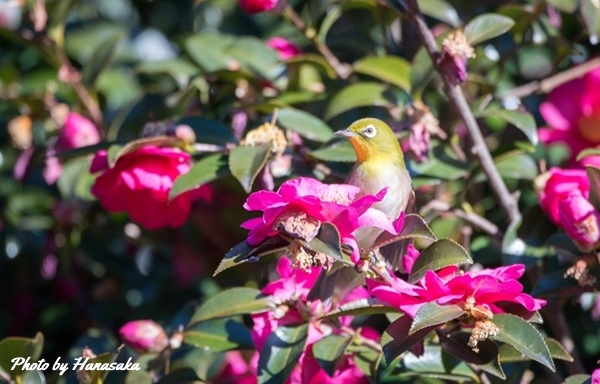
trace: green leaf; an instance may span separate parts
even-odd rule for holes
[[[202,143],[206,143],[225,146],[226,144],[238,142],[233,134],[232,130],[227,126],[220,122],[209,118],[193,116],[194,117],[185,117],[177,121],[175,125],[188,125],[194,130],[196,137],[196,142]]]
[[[323,161],[342,162],[356,162],[356,154],[352,146],[348,140],[341,140],[333,143],[332,145],[325,147],[309,152],[309,155],[315,158]]]
[[[123,348],[122,344],[115,352],[111,352],[103,353],[87,361],[86,366],[89,364],[110,364],[115,362],[120,352]],[[99,369],[100,370],[86,370],[86,372],[91,378],[91,383],[103,383],[107,376],[111,371]]]
[[[600,168],[588,165],[586,167],[586,171],[589,179],[590,185],[589,201],[593,205],[596,210],[600,210]]]
[[[420,307],[416,313],[409,331],[409,335],[421,330],[425,328],[429,328],[433,326],[438,326],[461,316],[466,312],[463,309],[456,305],[440,305],[435,302],[429,302]]]
[[[383,95],[387,88],[386,86],[375,82],[360,82],[348,86],[344,88],[334,96],[329,103],[325,115],[325,120],[329,120],[338,115],[358,107],[371,106],[386,106],[390,103]]]
[[[499,351],[497,345],[492,341],[488,339],[481,341],[479,341],[477,345],[478,350],[476,353],[468,344],[470,337],[470,333],[459,331],[457,331],[446,337],[441,338],[440,343],[443,350],[451,354],[461,360],[472,364],[483,365],[497,360]]]
[[[545,0],[547,4],[548,4],[560,10],[570,14],[574,13],[577,8],[579,4],[579,0]]]
[[[550,354],[553,359],[563,360],[564,361],[573,362],[574,360],[570,354],[563,346],[560,342],[554,339],[549,337],[545,337],[544,340],[549,348]]]
[[[576,374],[568,377],[565,380],[562,384],[590,384],[591,382],[591,376],[588,374]]]
[[[30,364],[39,361],[42,353],[44,342],[43,334],[38,332],[34,338],[12,337],[8,337],[0,341],[0,368],[14,379],[19,376],[23,375],[23,365],[16,366],[14,369],[11,369],[16,362],[11,361],[16,358],[30,358]]]
[[[283,383],[288,377],[304,350],[307,341],[309,325],[306,323],[301,324],[282,326],[276,329],[268,338],[260,353],[258,364],[258,383],[263,384],[276,384]]]
[[[399,313],[398,309],[389,306],[374,298],[366,298],[349,302],[337,307],[323,316],[323,318],[335,318],[343,316],[353,316],[368,315],[390,313]]]
[[[426,378],[431,378],[433,382],[446,380],[452,382],[469,382],[467,381],[479,382],[478,378],[471,368],[463,362],[456,361],[452,364],[446,363],[447,359],[451,357],[443,353],[443,351],[439,346],[431,345],[426,345],[424,349],[424,355],[418,356],[408,352],[401,361],[404,365],[404,370],[407,371],[409,377],[415,376],[419,379]]]
[[[480,112],[476,113],[476,117],[492,117],[501,119],[513,125],[524,133],[532,145],[537,145],[539,141],[537,131],[537,125],[533,116],[529,112],[518,110],[511,110],[490,108]]]
[[[413,320],[408,316],[405,315],[392,322],[386,329],[381,341],[385,358],[388,365],[390,365],[395,358],[399,356],[421,340],[437,327],[437,325],[431,326],[427,328],[423,328],[411,334],[409,332]]]
[[[504,344],[500,349],[500,361],[503,363],[508,363],[524,361],[528,361],[529,358],[509,344]],[[547,337],[543,338],[546,343],[553,359],[557,359],[567,361],[573,361],[573,358],[564,348],[557,340]]]
[[[426,15],[431,17],[442,21],[454,27],[460,26],[461,22],[460,18],[455,8],[448,2],[444,0],[418,0],[417,2],[422,12]]]
[[[407,239],[414,239],[418,238],[433,241],[438,240],[423,218],[416,214],[409,214],[404,217],[402,229],[397,235],[390,234],[389,232],[383,232],[377,239],[373,247],[370,248],[369,251],[382,247],[395,242]]]
[[[494,159],[495,165],[500,175],[505,179],[510,179],[533,180],[538,176],[538,166],[534,159],[528,154],[520,150],[514,150],[502,154]],[[472,179],[470,181],[473,183],[485,181],[486,176],[481,168],[478,168],[477,172],[474,172]]]
[[[348,352],[354,355],[354,361],[359,368],[371,382],[377,382],[378,366],[379,368],[383,354],[381,351],[377,350],[370,346],[363,344],[354,344],[349,345]]]
[[[93,85],[101,72],[111,64],[114,58],[116,52],[126,35],[124,30],[117,30],[116,33],[106,36],[104,39],[95,50],[91,58],[84,66],[82,70],[82,83],[89,87]]]
[[[183,332],[183,341],[188,344],[198,348],[206,349],[218,352],[222,352],[237,349],[252,349],[254,346],[251,336],[247,328],[242,324],[232,319],[213,319],[195,323]]]
[[[251,191],[253,182],[266,163],[271,151],[271,143],[265,143],[257,146],[238,146],[232,149],[229,156],[229,168],[231,173],[240,183],[247,193]]]
[[[540,333],[528,322],[517,316],[509,314],[496,314],[491,321],[499,328],[499,334],[492,337],[492,339],[503,342],[512,346],[520,352],[532,359],[548,367],[551,371],[555,372],[555,367],[548,347]]]
[[[298,109],[289,108],[277,109],[277,122],[285,128],[296,132],[303,137],[319,142],[325,142],[329,140],[333,137],[333,131],[325,122],[313,115]]]
[[[411,168],[418,176],[425,176],[441,180],[456,180],[462,178],[466,175],[469,168],[469,163],[458,158],[456,155],[448,145],[439,144],[435,145],[433,141],[429,160],[422,163],[417,163],[410,161]]]
[[[136,72],[143,74],[152,75],[165,74],[169,76],[181,87],[188,85],[189,82],[192,77],[199,74],[199,68],[185,58],[178,57],[178,58],[156,61],[147,61],[139,63],[135,68]]]
[[[245,314],[250,314],[260,312],[266,310],[269,306],[270,301],[268,297],[261,297],[261,292],[257,289],[245,287],[237,287],[225,290],[211,297],[195,312],[190,321],[191,324],[206,320]]]
[[[97,144],[92,145],[83,147],[76,148],[59,152],[56,153],[56,157],[63,160],[79,157],[95,153],[101,150],[106,149],[110,147],[116,143],[104,141]]]
[[[408,282],[413,284],[420,280],[428,270],[436,271],[446,266],[467,263],[471,264],[473,261],[465,249],[461,245],[450,239],[440,239],[423,250],[413,265],[412,270],[408,278]]]
[[[117,162],[120,157],[146,146],[153,145],[161,147],[163,146],[172,147],[177,146],[182,142],[179,138],[172,136],[155,136],[153,137],[147,137],[134,140],[122,146],[117,144],[110,147],[108,151],[108,158],[109,166],[112,167]]]
[[[63,198],[74,198],[76,197],[85,200],[92,200],[91,188],[95,180],[95,176],[89,173],[90,163],[89,159],[71,159],[63,164],[62,172],[56,184]]]
[[[380,57],[366,57],[354,63],[354,71],[360,73],[372,76],[378,79],[398,87],[409,93],[411,88],[410,80],[411,76],[411,69],[410,65],[405,59],[395,56],[384,56]]]
[[[465,27],[464,32],[470,44],[475,45],[480,42],[493,38],[502,34],[512,28],[515,23],[511,18],[497,14],[487,13],[478,16],[472,19]]]
[[[321,69],[328,77],[332,79],[336,78],[336,72],[322,55],[310,54],[303,53],[303,54],[296,55],[291,58],[287,59],[286,62],[289,65],[300,64],[304,65],[308,64]]]
[[[592,44],[596,44],[599,42],[600,28],[600,7],[592,1],[584,1],[586,0],[580,2],[580,13],[584,20],[588,30],[590,36],[589,39]]]
[[[313,346],[313,354],[318,363],[330,377],[332,377],[339,360],[345,353],[347,348],[352,342],[352,336],[345,336],[333,334],[325,337],[318,341]]]
[[[257,261],[260,257],[278,252],[283,250],[290,244],[278,236],[275,236],[268,239],[263,243],[256,247],[249,246],[246,241],[241,242],[228,251],[220,263],[213,275],[213,277],[229,268],[248,262]]]
[[[226,157],[221,154],[212,154],[196,162],[188,172],[177,177],[169,193],[169,200],[173,200],[178,195],[196,188],[206,183],[227,175],[229,172],[226,161]]]

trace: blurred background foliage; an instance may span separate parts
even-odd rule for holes
[[[0,31],[0,122],[14,129],[0,129],[0,282],[0,337],[15,335],[33,337],[38,330],[45,336],[43,355],[50,362],[61,356],[78,356],[84,345],[98,351],[114,350],[119,344],[115,331],[126,321],[143,318],[155,319],[171,331],[188,321],[196,305],[227,286],[259,286],[267,277],[266,261],[235,268],[214,278],[210,277],[224,254],[247,234],[238,225],[251,216],[241,208],[248,193],[233,175],[210,175],[210,198],[196,202],[188,222],[182,228],[147,231],[131,222],[126,214],[108,214],[90,195],[89,158],[74,153],[60,158],[64,168],[56,184],[48,184],[43,177],[46,152],[59,131],[53,113],[60,102],[89,117],[100,130],[104,143],[126,143],[138,137],[148,122],[183,121],[195,128],[199,141],[218,151],[239,142],[245,131],[270,120],[275,109],[280,108],[277,124],[300,135],[296,144],[288,149],[292,167],[274,178],[275,185],[292,176],[311,175],[333,182],[343,180],[354,158],[350,146],[332,139],[332,132],[363,116],[373,116],[389,121],[403,138],[408,134],[407,106],[420,99],[431,109],[447,137],[433,139],[428,161],[408,161],[417,192],[417,206],[438,237],[451,237],[467,247],[477,263],[489,266],[518,262],[541,267],[546,276],[562,275],[555,252],[545,245],[549,226],[533,214],[534,227],[509,226],[504,239],[474,228],[452,209],[477,212],[502,229],[507,225],[478,165],[471,158],[469,142],[455,110],[442,94],[441,86],[412,26],[404,17],[378,1],[291,1],[302,26],[281,12],[247,15],[236,2],[221,0],[75,0],[23,1],[0,0],[2,27]],[[476,57],[468,63],[469,80],[463,86],[508,189],[519,192],[522,213],[537,205],[537,198],[531,184],[541,168],[561,164],[567,156],[562,148],[544,148],[538,144],[536,128],[544,123],[537,111],[544,92],[517,93],[516,87],[536,82],[597,56],[600,10],[593,0],[465,1],[421,0],[420,4],[438,37],[488,11],[503,15],[516,22],[507,33],[475,45]],[[591,371],[600,356],[600,325],[589,313],[596,298],[575,286],[568,290],[556,280],[533,290],[562,304],[581,359]],[[264,40],[280,35],[299,46],[303,53],[283,62]],[[180,351],[182,366],[204,352],[190,348]],[[342,64],[338,68],[323,56],[322,46],[328,47]],[[260,174],[255,184],[268,188],[269,179]],[[21,159],[29,148],[29,160]]]

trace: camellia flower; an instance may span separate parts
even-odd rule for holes
[[[575,190],[559,202],[559,222],[561,226],[582,252],[590,252],[600,246],[600,214],[582,194],[580,190]]]
[[[410,127],[410,131],[407,139],[402,141],[402,147],[403,151],[411,156],[415,161],[420,162],[426,161],[429,157],[430,141],[431,135],[435,135],[443,139],[447,137],[446,133],[440,128],[438,119],[434,116],[426,105],[419,101],[415,101],[412,105],[408,106],[406,111]]]
[[[96,144],[100,142],[100,135],[95,125],[87,118],[75,112],[70,112],[67,116],[63,126],[59,133],[58,140],[56,144],[56,150],[59,151],[73,149]]]
[[[119,334],[124,343],[131,348],[140,353],[151,352],[160,352],[169,345],[169,339],[163,328],[158,324],[151,320],[139,320],[129,322],[122,326],[119,331]]]
[[[333,334],[338,334],[341,328],[335,323],[321,318],[330,308],[332,304],[325,304],[319,300],[311,301],[307,300],[308,295],[317,280],[321,267],[312,267],[310,272],[293,267],[289,259],[283,257],[278,259],[277,270],[280,278],[269,283],[262,289],[262,293],[272,299],[273,309],[251,315],[254,324],[251,333],[255,347],[258,351],[262,350],[270,335],[279,327],[292,324],[309,323],[308,334],[305,349],[286,383],[335,383],[320,366],[312,354],[312,346],[324,337]],[[336,369],[334,377],[349,383],[368,383],[366,376],[356,365],[354,358],[351,354],[343,355]],[[367,290],[362,286],[357,288],[341,300],[340,305],[352,301],[369,297]],[[372,340],[379,340],[379,333],[369,328],[365,328],[355,338],[365,337]],[[339,326],[350,327],[352,316],[342,316],[338,318]]]
[[[246,12],[250,14],[253,14],[270,11],[276,6],[279,0],[240,0],[239,3],[241,8]]]
[[[460,29],[449,34],[442,43],[442,51],[440,56],[438,62],[442,70],[448,77],[453,84],[460,84],[465,82],[467,77],[466,67],[469,58],[474,58],[475,54],[474,50],[469,43],[465,34]]]
[[[277,52],[281,60],[286,60],[301,53],[302,52],[299,47],[282,37],[273,37],[268,39],[266,43],[271,48]]]
[[[259,191],[251,194],[243,205],[246,210],[259,210],[264,212],[262,217],[251,219],[243,223],[241,227],[251,230],[246,241],[251,245],[258,245],[267,238],[280,234],[293,239],[301,239],[305,241],[310,241],[315,238],[323,222],[334,224],[340,234],[342,242],[351,246],[354,251],[352,256],[354,261],[358,261],[359,251],[353,232],[359,227],[372,226],[394,233],[398,232],[394,222],[381,211],[369,207],[382,199],[388,189],[384,189],[375,196],[369,195],[357,198],[361,189],[352,185],[338,184],[324,184],[315,179],[307,178],[299,178],[284,182],[276,192],[268,191]]]
[[[540,106],[540,113],[547,123],[548,127],[540,128],[538,132],[540,141],[547,144],[558,143],[565,143],[570,150],[571,157],[569,162],[569,166],[578,165],[575,159],[581,150],[588,148],[597,147],[600,143],[600,94],[600,66],[585,74],[582,78],[576,79],[563,84],[551,91],[546,99]],[[582,159],[581,164],[600,164],[600,157],[594,156]]]
[[[92,160],[91,173],[101,172],[91,189],[92,193],[97,197],[104,208],[112,212],[128,212],[132,220],[151,230],[155,230],[166,226],[178,227],[184,224],[189,215],[193,195],[193,191],[181,194],[169,202],[168,197],[175,179],[181,174],[187,173],[192,165],[190,155],[176,148],[162,147],[147,145],[119,157],[113,167],[109,167],[106,151],[99,151]]]

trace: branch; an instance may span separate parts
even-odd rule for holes
[[[416,28],[418,34],[443,81],[446,95],[461,117],[467,127],[468,133],[473,143],[472,153],[478,158],[482,168],[488,179],[493,192],[501,208],[506,219],[510,223],[516,220],[520,215],[517,203],[515,199],[510,193],[497,170],[477,122],[470,109],[464,94],[459,85],[454,85],[441,69],[438,60],[440,53],[432,33],[426,24],[422,14],[417,4],[416,0],[407,0],[408,10],[407,15]]]
[[[600,57],[595,57],[584,63],[566,70],[540,81],[534,81],[500,93],[497,97],[502,98],[515,97],[522,98],[530,95],[534,93],[547,93],[551,91],[555,88],[567,82],[581,77],[588,72],[593,69],[600,66]]]
[[[496,225],[483,217],[474,212],[467,212],[459,208],[455,208],[451,210],[455,216],[463,220],[469,224],[495,237],[502,237],[502,233]],[[451,208],[449,203],[439,200],[433,200],[422,207],[422,211],[434,210],[440,212],[448,212]]]

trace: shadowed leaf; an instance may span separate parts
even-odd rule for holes
[[[368,298],[364,299],[361,299],[346,303],[338,307],[324,315],[323,318],[334,318],[342,316],[348,316],[367,315],[388,313],[390,312],[399,313],[399,310],[384,304],[375,298]]]
[[[257,146],[238,146],[231,150],[229,157],[229,168],[231,173],[240,183],[247,193],[251,191],[253,182],[266,163],[271,151],[271,146],[268,142]]]
[[[261,257],[281,251],[285,249],[289,243],[277,236],[270,238],[260,245],[256,247],[252,247],[245,241],[239,243],[226,253],[226,254],[213,274],[215,276],[227,269],[244,263],[256,261]]]
[[[421,252],[414,264],[408,279],[408,283],[415,283],[423,277],[428,270],[435,271],[450,265],[456,265],[466,263],[474,263],[467,252],[462,246],[450,239],[442,239],[433,243]]]
[[[345,353],[347,348],[352,342],[352,336],[333,335],[329,335],[320,340],[313,345],[313,354],[320,366],[326,371],[329,376],[333,376],[334,372],[339,360]]]
[[[385,358],[388,365],[390,365],[395,358],[399,356],[421,340],[438,326],[429,326],[431,327],[421,329],[411,334],[409,332],[413,320],[408,316],[405,315],[396,320],[387,327],[381,341]]]
[[[369,106],[385,106],[389,104],[389,102],[383,95],[387,88],[387,87],[379,83],[373,82],[363,82],[350,85],[344,88],[334,96],[330,101],[325,114],[325,120],[329,120],[342,113],[358,107]]]
[[[465,310],[456,305],[440,305],[435,302],[429,302],[420,307],[416,313],[409,331],[410,335],[422,329],[431,327],[432,326],[438,326],[459,317],[465,313]]]
[[[388,232],[383,232],[377,239],[374,246],[369,249],[369,251],[385,246],[392,243],[406,239],[413,239],[417,238],[436,241],[437,239],[423,218],[416,214],[409,214],[404,217],[404,219],[402,228],[399,234],[395,235],[391,234]]]
[[[586,166],[586,170],[590,183],[589,201],[593,205],[596,210],[600,210],[600,168],[592,166]]]
[[[203,348],[208,350],[221,352],[236,349],[252,349],[254,346],[249,330],[242,324],[231,319],[214,319],[195,323],[183,332],[184,342],[197,348]]]
[[[197,188],[201,185],[227,175],[229,172],[226,161],[226,157],[221,154],[215,154],[206,157],[196,162],[187,173],[181,175],[176,178],[172,187],[169,193],[169,199],[171,200],[181,194]]]
[[[283,383],[287,379],[293,368],[298,362],[298,360],[305,348],[308,335],[308,323],[301,324],[282,326],[276,329],[268,338],[264,346],[260,352],[257,371],[258,377],[258,383],[271,384]]]
[[[407,92],[410,92],[411,83],[410,85],[411,69],[410,65],[405,59],[395,56],[384,56],[380,57],[366,57],[354,63],[354,70],[356,72],[372,76],[387,83],[397,86]]]
[[[268,297],[261,297],[261,292],[257,289],[245,287],[237,287],[222,291],[211,297],[197,310],[190,321],[190,324],[206,320],[244,314],[249,314],[263,311],[268,308],[270,302]]]
[[[494,342],[488,339],[478,342],[477,347],[480,351],[476,352],[468,345],[470,334],[463,332],[455,332],[439,341],[443,349],[443,350],[466,362],[479,365],[488,364],[498,357],[498,348]]]

